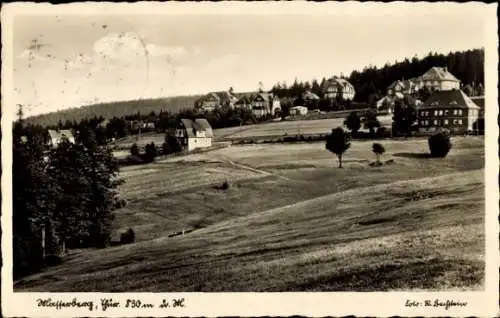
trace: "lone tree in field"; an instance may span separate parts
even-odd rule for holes
[[[327,135],[326,140],[326,149],[333,153],[337,154],[339,166],[337,167],[342,168],[342,156],[345,151],[350,147],[350,134],[340,127],[338,127],[334,129],[333,128],[331,134]]]
[[[134,156],[139,156],[139,149],[137,145],[137,144],[134,143],[131,147],[130,150],[131,155]]]
[[[356,134],[361,127],[361,120],[357,112],[355,111],[349,113],[344,122],[344,125],[354,134]]]
[[[432,157],[438,157],[442,158],[446,156],[450,150],[452,146],[450,138],[450,135],[448,131],[442,131],[433,135],[428,138],[428,143],[430,151]]]
[[[379,143],[373,143],[372,148],[372,150],[375,154],[377,159],[376,158],[377,163],[380,163],[380,159],[381,155],[385,152],[385,148]]]
[[[150,142],[152,143],[146,145],[145,150],[144,158],[146,162],[153,162],[156,156],[158,156],[158,152],[154,142]]]

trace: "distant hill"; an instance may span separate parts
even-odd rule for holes
[[[95,116],[99,117],[101,116],[107,119],[114,117],[122,117],[128,115],[139,113],[144,114],[148,114],[152,112],[158,113],[163,110],[167,112],[174,113],[184,109],[190,109],[194,108],[194,103],[202,95],[192,95],[188,96],[181,96],[162,98],[111,102],[109,103],[102,103],[63,110],[55,112],[25,118],[28,122],[45,126],[56,125],[59,121],[64,122],[68,120],[72,121],[74,120],[78,122],[85,118],[90,118]]]

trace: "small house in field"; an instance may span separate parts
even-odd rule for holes
[[[48,130],[49,136],[49,145],[52,147],[57,147],[61,141],[65,138],[71,143],[75,144],[75,139],[73,134],[71,130]]]
[[[422,106],[418,107],[419,129],[422,132],[434,132],[444,127],[453,133],[465,133],[474,131],[480,116],[480,112],[481,108],[473,101],[461,90],[456,89],[454,90],[447,90],[435,91],[426,101]]]
[[[295,107],[291,107],[289,111],[290,113],[290,115],[306,115],[308,111],[308,108],[304,106],[293,106]]]
[[[179,140],[183,148],[189,151],[199,148],[207,148],[212,146],[213,131],[209,123],[206,119],[202,118],[193,119],[181,119],[178,125],[176,130],[175,135]]]

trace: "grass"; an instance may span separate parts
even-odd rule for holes
[[[363,291],[386,290],[454,290],[483,288],[484,265],[484,145],[481,137],[453,138],[454,146],[448,156],[442,159],[426,159],[394,156],[398,153],[422,153],[427,151],[425,138],[383,142],[386,149],[383,160],[395,159],[394,165],[370,167],[368,163],[374,160],[370,142],[355,141],[345,155],[345,169],[336,168],[335,157],[324,149],[324,143],[237,146],[122,170],[122,177],[126,179],[121,191],[130,203],[117,213],[117,231],[133,226],[137,243],[100,250],[74,251],[65,263],[15,283],[16,291],[178,292],[183,291]],[[222,191],[213,187],[227,179],[232,186]],[[171,237],[167,234],[184,229],[195,229],[188,234]]]
[[[229,140],[255,138],[257,139],[265,137],[280,137],[286,135],[294,136],[302,134],[309,135],[326,134],[330,132],[332,128],[339,126],[343,126],[344,118],[331,118],[329,119],[317,119],[273,122],[264,124],[248,125],[240,127],[235,127],[216,129],[214,131],[215,140]],[[144,145],[153,142],[157,145],[162,145],[164,141],[164,134],[152,133],[145,133],[138,139],[136,135],[123,138],[118,141],[117,146],[118,149],[128,150],[135,143],[139,145]],[[378,116],[379,120],[383,126],[390,127],[392,122],[392,117],[388,116]]]

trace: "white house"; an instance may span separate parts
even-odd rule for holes
[[[342,99],[347,100],[353,100],[355,96],[355,89],[353,85],[345,79],[334,76],[326,81],[323,88],[324,96],[325,99],[334,99],[338,97],[342,97]]]
[[[426,87],[430,88],[434,90],[447,90],[460,89],[460,81],[452,74],[448,71],[447,67],[433,67],[424,74],[418,78],[418,87]]]
[[[73,134],[71,130],[58,130],[60,131],[54,130],[48,130],[49,136],[50,137],[49,142],[50,146],[55,147],[57,147],[60,142],[61,142],[64,136],[69,142],[74,144],[75,143],[75,139]]]
[[[295,107],[291,107],[289,111],[290,113],[290,115],[306,115],[308,111],[308,108],[304,106],[293,106]]]
[[[179,139],[182,146],[189,151],[199,148],[206,148],[212,146],[213,131],[209,123],[206,119],[202,118],[198,118],[193,120],[189,119],[181,119],[177,127],[175,135]]]

